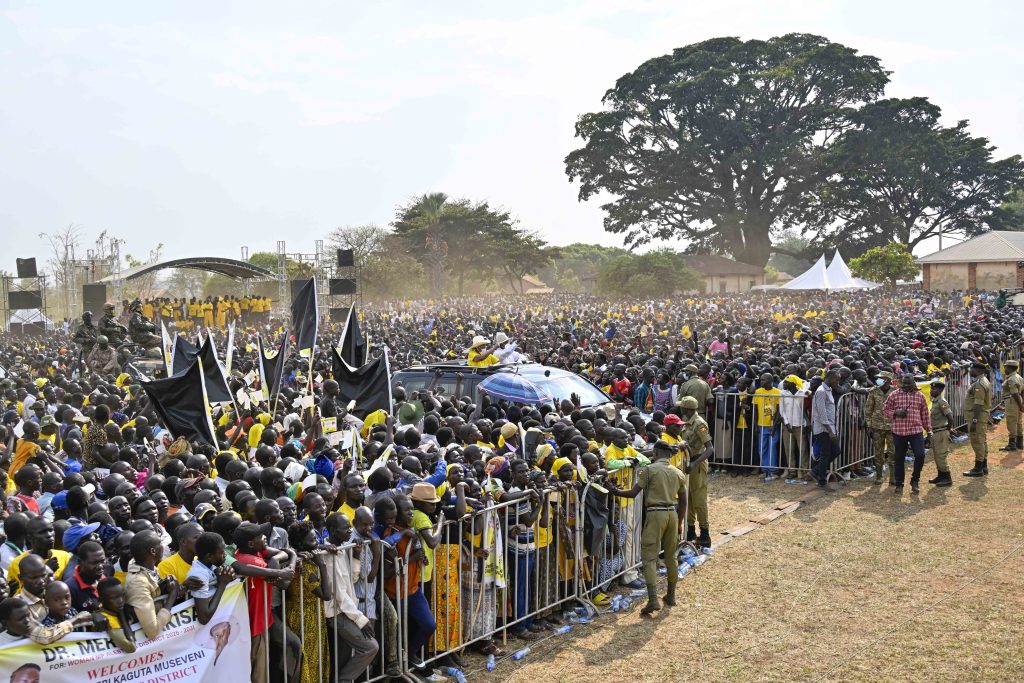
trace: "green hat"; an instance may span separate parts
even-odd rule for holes
[[[693,373],[698,372],[698,367],[694,364],[690,363],[692,364],[688,364],[682,369],[686,372],[688,372]]]
[[[419,400],[404,402],[399,410],[398,419],[400,424],[405,425],[415,424],[424,418],[425,411],[423,405]]]
[[[684,409],[689,409],[696,410],[700,407],[696,398],[691,396],[684,396],[677,402],[677,406]]]

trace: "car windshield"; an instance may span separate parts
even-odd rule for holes
[[[587,381],[573,374],[563,374],[553,371],[549,377],[544,375],[545,368],[528,369],[523,368],[522,374],[541,387],[548,390],[557,400],[569,400],[572,394],[578,395],[582,406],[595,406],[609,402],[609,398]]]

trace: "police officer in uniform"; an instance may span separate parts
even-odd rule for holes
[[[930,386],[930,394],[931,402],[930,417],[932,428],[930,447],[939,474],[928,482],[941,488],[953,485],[948,463],[948,455],[951,449],[950,428],[953,423],[953,417],[951,409],[943,394],[945,383],[940,380],[933,380]]]
[[[1019,363],[1015,360],[1008,360],[1004,364],[1007,373],[1002,386],[1004,401],[1006,422],[1009,440],[1007,445],[999,450],[1003,451],[1015,451],[1022,450],[1022,433],[1021,414],[1024,409],[1024,380],[1018,372]]]
[[[968,389],[964,407],[968,419],[970,442],[975,455],[975,463],[972,469],[963,473],[967,477],[980,477],[988,474],[986,433],[991,407],[992,388],[987,376],[988,367],[984,364],[975,362],[970,369],[970,376],[974,380]]]
[[[707,548],[711,546],[708,516],[708,460],[714,452],[711,435],[707,422],[697,413],[700,406],[697,399],[691,396],[685,396],[678,403],[684,423],[682,437],[687,445],[689,456],[686,470],[689,480],[688,492],[689,506],[687,517],[687,541],[695,540],[698,546]],[[696,534],[697,521],[701,528],[699,538]]]
[[[619,497],[634,498],[644,490],[645,518],[641,539],[641,557],[648,594],[648,601],[640,614],[648,615],[661,608],[657,593],[657,569],[659,552],[663,552],[667,573],[668,586],[664,601],[667,606],[675,606],[675,590],[678,577],[678,539],[686,515],[687,477],[677,468],[670,464],[669,460],[678,447],[660,440],[654,444],[651,464],[643,467],[638,471],[636,483],[631,490],[610,489],[610,493]]]

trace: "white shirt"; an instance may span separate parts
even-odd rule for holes
[[[804,411],[804,400],[808,393],[806,390],[800,389],[794,395],[784,389],[779,399],[779,410],[784,423],[788,426],[793,427],[801,427],[806,426],[807,422]]]
[[[332,598],[325,602],[325,617],[330,618],[342,613],[361,629],[368,623],[368,618],[359,609],[352,578],[353,560],[351,548],[340,549],[336,554],[328,554],[325,558],[326,566],[332,577]],[[369,548],[365,548],[364,552],[369,552]]]

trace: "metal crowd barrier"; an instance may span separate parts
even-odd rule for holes
[[[421,582],[415,591],[405,583],[414,543],[409,544],[404,555],[383,559],[374,583],[363,572],[353,581],[363,614],[376,613],[376,635],[379,648],[373,662],[357,680],[372,683],[386,678],[389,665],[408,676],[418,664],[436,664],[447,655],[493,639],[505,642],[510,634],[529,626],[532,620],[567,609],[577,603],[589,603],[597,592],[607,592],[614,580],[630,581],[640,568],[640,540],[642,525],[642,495],[634,499],[612,499],[604,487],[610,482],[626,490],[634,485],[635,467],[610,473],[603,484],[578,483],[543,489],[537,519],[529,525],[530,504],[518,500],[491,503],[461,519],[445,520],[439,544],[432,551],[433,562],[429,582],[421,571]],[[297,572],[297,599],[284,590],[280,592],[281,607],[273,615],[288,626],[290,610],[302,610],[302,618],[272,639],[262,662],[268,677],[253,679],[285,683],[296,676],[285,671],[285,657],[271,655],[298,646],[303,649],[297,668],[302,681],[336,681],[343,661],[344,643],[325,615],[323,601],[308,592]],[[421,591],[428,601],[435,626],[429,642],[417,651],[410,651],[410,595]],[[394,599],[387,598],[384,585],[393,577],[398,581]],[[372,552],[366,543],[345,545],[338,553],[352,553],[357,544],[365,552]],[[300,560],[301,571],[310,571],[309,560]],[[488,558],[500,558],[503,569],[488,562]],[[359,570],[362,561],[354,560],[354,569]],[[515,539],[505,536],[516,530]]]

